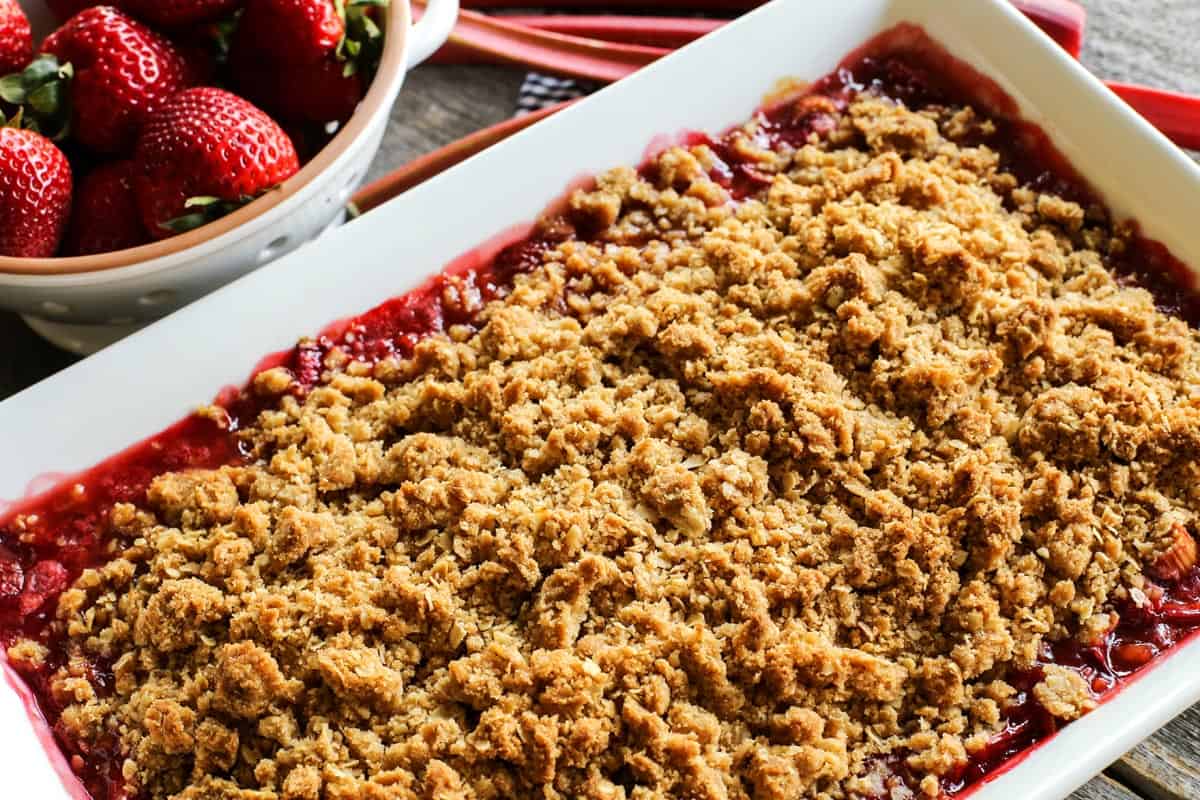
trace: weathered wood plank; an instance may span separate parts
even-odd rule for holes
[[[512,115],[525,72],[503,67],[429,65],[420,67],[408,76],[399,100],[393,110],[383,145],[368,174],[367,180],[373,180],[423,154]]]
[[[1124,756],[1109,769],[1109,773],[1152,800],[1197,800],[1200,796],[1200,706],[1193,706]]]
[[[1124,785],[1105,775],[1099,775],[1070,795],[1070,800],[1140,800],[1139,796]]]

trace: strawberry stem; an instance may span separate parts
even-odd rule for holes
[[[214,196],[196,196],[188,199],[185,203],[185,209],[196,209],[196,210],[160,223],[160,227],[175,234],[183,233],[203,226],[235,211],[255,199],[254,197],[244,196],[235,201],[227,201]]]
[[[243,9],[237,9],[225,18],[211,23],[207,27],[205,41],[216,64],[223,66],[228,64],[233,39],[243,13]]]
[[[369,79],[374,75],[382,56],[384,41],[384,33],[373,17],[375,8],[386,8],[391,0],[335,0],[337,11],[344,21],[346,32],[337,50],[337,57],[345,63],[343,72],[346,77],[360,73]]]
[[[42,133],[55,141],[63,140],[69,132],[70,116],[69,85],[74,76],[72,64],[60,64],[55,56],[43,53],[21,72],[9,74],[0,79],[0,100],[21,107],[16,118],[23,117],[23,127]]]

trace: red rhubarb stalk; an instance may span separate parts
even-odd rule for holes
[[[538,30],[621,43],[673,49],[681,47],[725,24],[727,20],[683,17],[652,17],[609,15],[506,15],[503,20]]]
[[[1086,22],[1086,9],[1072,0],[1012,0],[1014,6],[1074,57],[1078,58],[1081,52]]]
[[[616,44],[599,40],[534,30],[496,18],[465,10],[460,12],[459,18],[438,61],[477,62],[519,65],[549,71],[563,76],[609,82],[615,82],[665,54],[668,50],[628,44]]]
[[[1014,4],[1074,56],[1078,57],[1082,43],[1086,13],[1083,7],[1073,0],[1013,0]],[[762,0],[660,0],[653,2],[646,0],[560,0],[555,7],[568,10],[587,10],[591,9],[614,10],[673,11],[690,14],[698,12],[736,14],[751,10],[763,4]],[[502,9],[525,9],[530,7],[529,0],[462,0],[465,8],[493,10]],[[660,46],[677,47],[681,43],[668,43],[644,42]],[[619,41],[643,42],[638,40],[612,39]],[[592,35],[579,31],[579,35]],[[562,31],[570,34],[577,31]]]
[[[1166,136],[1181,147],[1196,150],[1200,149],[1200,97],[1143,86],[1116,82],[1106,82],[1107,86]]]
[[[610,15],[521,15],[505,15],[503,20],[539,30],[624,43],[669,48],[681,47],[725,24],[727,20],[721,19],[682,17],[653,17]],[[1073,56],[1078,57],[1081,50],[1086,18],[1084,8],[1069,0],[1013,0],[1014,5]]]

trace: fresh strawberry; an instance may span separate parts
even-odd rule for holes
[[[230,64],[239,92],[248,99],[268,110],[277,118],[291,122],[327,123],[333,121],[343,122],[351,116],[364,94],[363,78],[359,73],[346,74],[343,63],[331,57],[312,62],[283,65],[258,60],[244,50],[235,50],[231,55]]]
[[[195,44],[189,41],[176,41],[176,47],[187,66],[189,85],[211,85],[217,78],[218,63],[215,55],[211,47],[207,47],[203,43]]]
[[[95,0],[46,0],[46,3],[59,21],[65,22],[73,16],[86,8],[96,5]]]
[[[180,92],[157,111],[147,122],[137,142],[135,187],[143,224],[153,237],[162,238],[198,226],[246,202],[283,182],[300,169],[292,141],[274,120],[247,101],[224,90],[202,87]]]
[[[281,122],[281,125],[293,143],[300,163],[305,165],[327,142],[327,138],[323,138],[323,133],[318,126],[306,123]]]
[[[183,56],[168,40],[113,7],[97,6],[80,12],[45,40],[42,49],[73,69],[69,92],[73,137],[93,150],[106,153],[126,152],[130,150],[143,123],[166,100],[192,83],[194,77]]]
[[[65,156],[50,140],[33,131],[12,127],[1,127],[0,132],[0,255],[31,258],[52,256],[56,252],[70,213],[72,186],[71,168]]]
[[[0,75],[21,70],[31,61],[33,53],[32,34],[30,24],[25,14],[15,0],[0,0]]]
[[[237,26],[237,16],[215,22],[203,23],[172,31],[171,39],[188,63],[195,80],[193,85],[221,85],[222,78],[218,76],[218,72],[228,61],[231,40]]]
[[[262,59],[290,64],[319,61],[334,53],[341,43],[346,31],[345,21],[332,0],[248,0],[235,37],[234,48],[254,50]]]
[[[249,0],[235,33],[229,59],[233,82],[242,93],[284,120],[317,122],[344,121],[351,115],[363,95],[365,82],[373,73],[382,51],[383,34],[370,15],[384,0]]]
[[[230,14],[242,5],[242,0],[119,0],[118,5],[128,13],[153,25],[169,28],[177,28],[217,20]]]
[[[113,0],[108,3],[147,23],[161,27],[176,28],[215,20],[230,14],[242,5],[242,0]],[[86,8],[97,5],[96,0],[45,0],[58,20],[65,21]]]
[[[63,249],[65,255],[74,256],[109,252],[133,247],[150,241],[142,224],[134,189],[134,163],[131,159],[100,165],[79,181],[74,200],[74,208]]]

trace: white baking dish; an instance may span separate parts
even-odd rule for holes
[[[1119,214],[1133,214],[1183,261],[1200,266],[1200,228],[1194,221],[1200,202],[1200,169],[1001,0],[780,0],[477,157],[298,252],[254,273],[0,405],[0,497],[18,498],[37,474],[82,469],[167,426],[226,385],[241,383],[262,355],[291,345],[297,337],[409,289],[464,251],[519,222],[530,220],[576,176],[638,161],[654,135],[696,128],[717,131],[744,119],[779,77],[819,77],[864,40],[902,20],[920,24],[953,53],[992,77],[1018,101],[1026,117],[1038,123]],[[1073,725],[974,796],[980,800],[1060,798],[1200,697],[1199,641],[1162,660],[1112,701]],[[52,798],[64,793],[14,691],[0,686],[0,768],[5,796]]]

